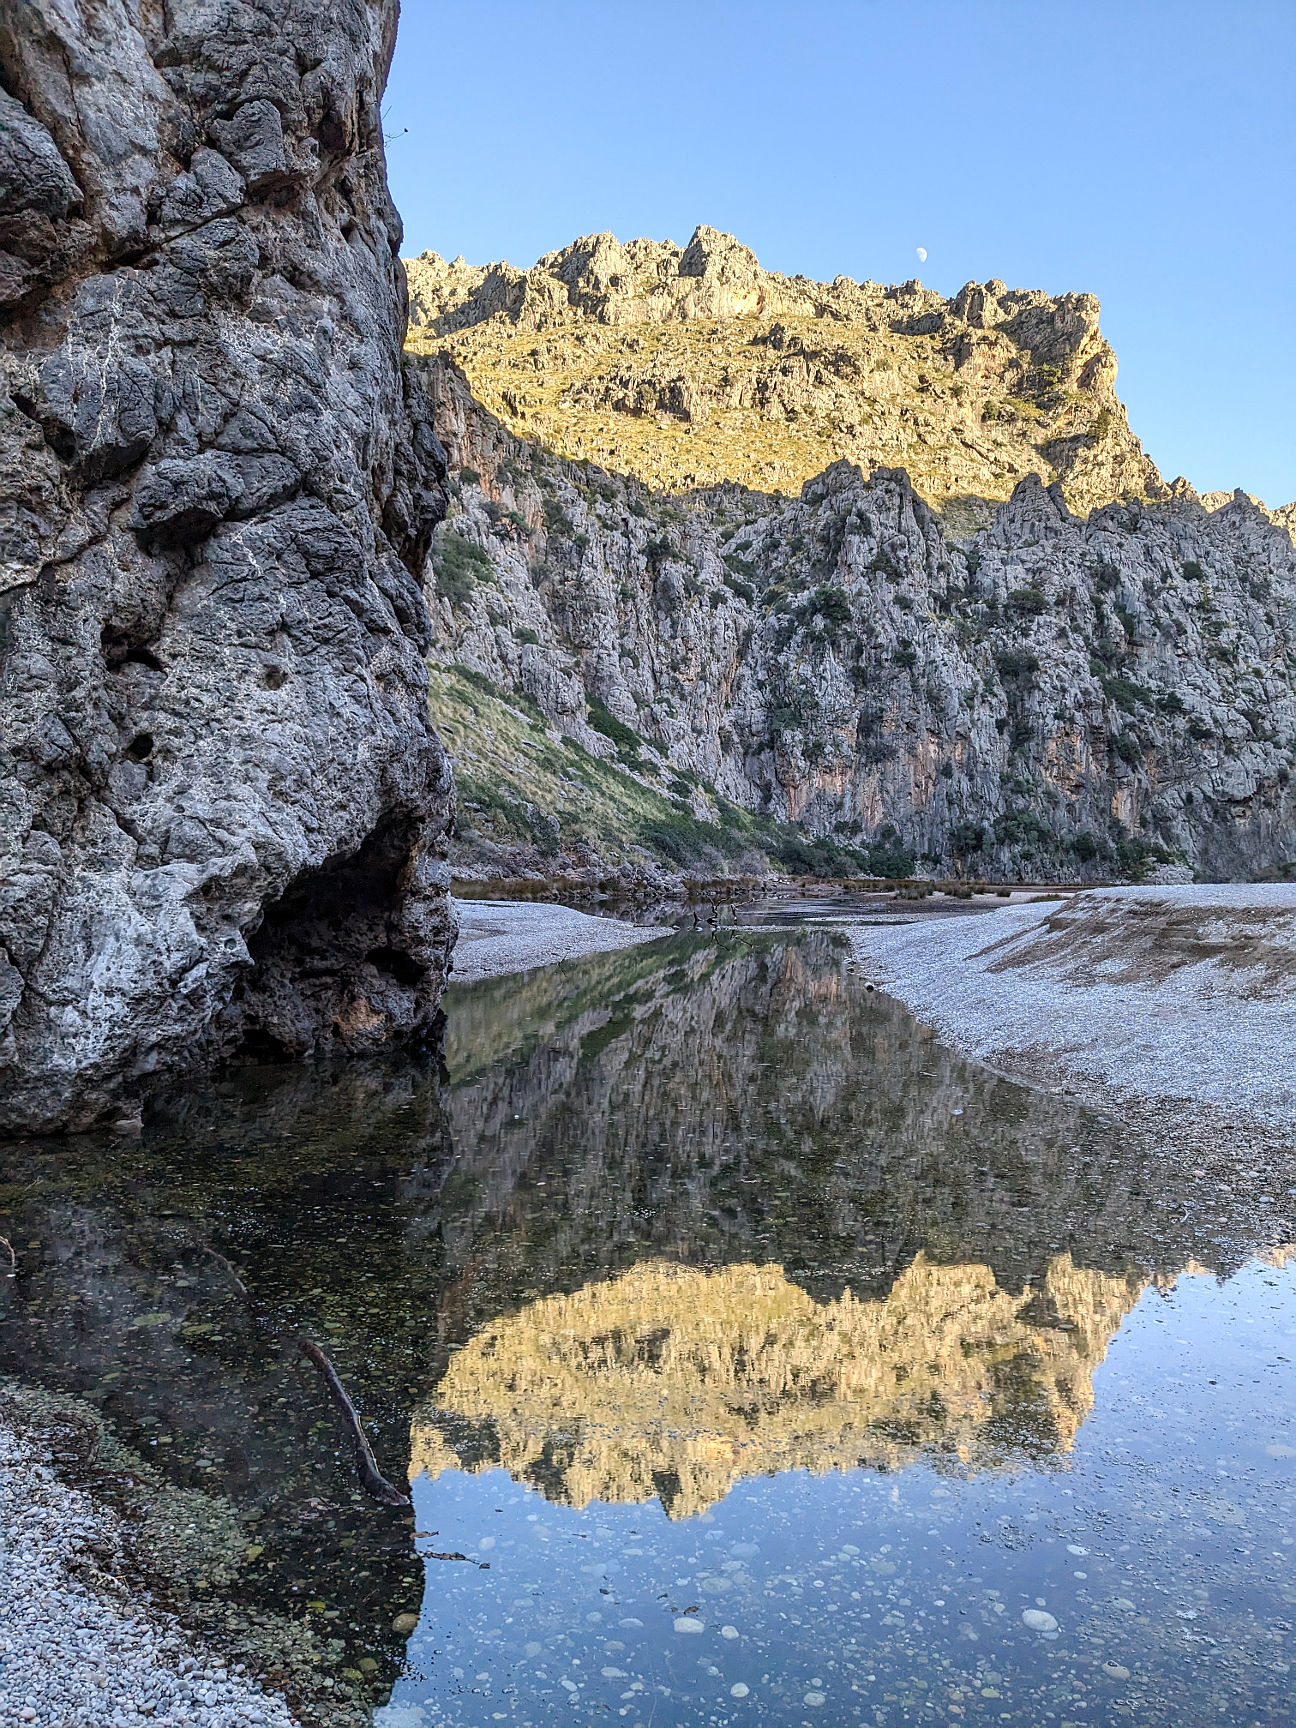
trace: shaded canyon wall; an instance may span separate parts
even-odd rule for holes
[[[399,222],[387,194],[378,104],[396,31],[396,0],[290,0],[269,9],[87,1],[8,8],[0,28],[0,313],[6,328],[0,399],[0,1121],[41,1128],[93,1120],[147,1074],[211,1049],[294,1055],[335,1043],[352,1049],[427,1026],[436,1010],[451,932],[438,846],[451,806],[450,768],[426,713],[427,620],[417,578],[443,502],[443,461],[417,377],[400,367],[406,309]]]
[[[852,847],[886,847],[920,869],[1040,879],[1112,879],[1155,861],[1181,861],[1208,879],[1280,873],[1296,859],[1296,550],[1283,523],[1242,494],[1212,508],[1180,480],[1158,502],[1132,496],[1075,516],[1060,487],[1028,474],[978,532],[958,537],[899,470],[835,464],[791,498],[729,486],[670,496],[518,438],[474,400],[464,376],[446,359],[424,362],[455,479],[450,517],[435,539],[428,591],[437,654],[537,703],[552,729],[611,759],[633,734],[641,778],[674,797],[681,815],[718,822],[724,799]]]

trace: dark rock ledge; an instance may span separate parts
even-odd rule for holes
[[[185,0],[160,8],[85,0],[75,9],[11,6],[0,19],[0,1037],[0,1128],[73,1128],[126,1108],[150,1073],[219,1054],[298,1056],[332,1044],[355,1048],[426,1030],[436,1014],[452,932],[439,846],[452,806],[451,770],[425,710],[427,622],[417,578],[442,502],[443,459],[415,376],[400,366],[406,306],[399,223],[387,194],[378,105],[396,29],[396,0],[297,0],[229,7]]]

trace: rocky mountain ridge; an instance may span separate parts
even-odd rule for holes
[[[982,524],[1028,473],[1061,485],[1071,508],[1085,511],[1127,495],[1164,499],[1167,488],[1131,431],[1115,390],[1116,360],[1098,327],[1099,304],[1093,295],[1010,290],[1001,282],[969,283],[949,301],[916,281],[889,287],[842,277],[825,284],[765,271],[748,248],[711,228],[699,227],[687,247],[641,239],[622,244],[609,234],[587,236],[522,271],[503,263],[477,268],[430,253],[408,260],[411,352],[451,357],[463,370],[478,400],[513,432],[539,440],[558,454],[635,476],[661,492],[686,491],[731,480],[757,489],[794,491],[836,460],[906,468],[917,491],[956,525]]]
[[[1172,858],[1211,878],[1280,872],[1296,858],[1296,556],[1287,530],[1242,493],[1212,511],[1181,481],[1156,502],[1131,498],[1076,516],[1060,486],[1027,474],[982,530],[955,538],[902,472],[836,462],[791,499],[730,485],[671,495],[517,437],[476,400],[467,378],[445,359],[421,363],[452,463],[452,505],[429,564],[435,659],[460,666],[529,707],[540,730],[528,751],[564,738],[657,791],[678,819],[646,849],[680,863],[732,861],[751,846],[732,842],[734,810],[800,825],[823,859],[836,847],[867,866],[1041,879],[1109,879]],[[590,862],[577,825],[531,809],[516,791],[467,816],[507,868]],[[553,830],[537,847],[537,816]]]

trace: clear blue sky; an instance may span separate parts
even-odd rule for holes
[[[1296,0],[882,0],[767,3],[763,0],[406,0],[385,112],[392,191],[405,223],[405,249],[525,264],[581,235],[599,231],[685,241],[699,221],[736,233],[772,270],[897,282],[916,276],[947,295],[970,279],[1098,294],[1133,427],[1168,479],[1182,472],[1200,489],[1242,487],[1277,505],[1296,495]]]

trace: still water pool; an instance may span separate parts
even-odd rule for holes
[[[1296,1581],[1296,1277],[1287,1259],[1290,1193],[1221,1195],[1172,1158],[1150,1164],[1110,1121],[966,1063],[850,972],[838,937],[814,928],[688,936],[448,993],[444,1060],[245,1074],[157,1109],[141,1141],[9,1148],[1,1196],[20,1267],[0,1301],[0,1369],[89,1402],[204,1535],[147,1558],[149,1584],[199,1630],[217,1630],[288,1688],[305,1720],[336,1725],[879,1723],[1290,1725]],[[365,1499],[319,1382],[294,1348],[303,1333],[321,1342],[354,1395],[387,1475],[412,1480],[413,1512]]]

